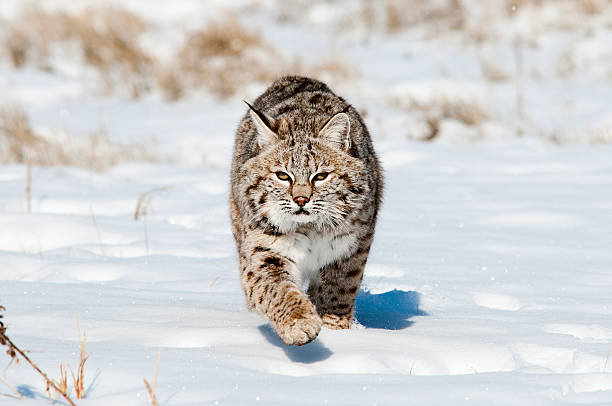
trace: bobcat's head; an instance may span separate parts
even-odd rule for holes
[[[345,113],[338,113],[319,129],[316,120],[283,118],[274,120],[250,106],[250,116],[256,127],[259,153],[244,164],[241,172],[240,189],[246,201],[250,221],[280,232],[287,232],[305,228],[314,228],[321,231],[339,231],[347,226],[354,208],[359,206],[369,190],[364,172],[364,163],[348,154],[351,144],[349,116]]]

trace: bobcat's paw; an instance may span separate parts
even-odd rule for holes
[[[285,344],[292,345],[298,345],[300,346],[308,343],[315,339],[321,330],[322,322],[320,317],[314,311],[306,314],[301,314],[300,317],[291,317],[283,324],[277,327],[278,334]]]
[[[351,324],[352,317],[352,313],[350,313],[345,315],[327,314],[322,315],[322,321],[324,326],[331,329],[349,329]]]

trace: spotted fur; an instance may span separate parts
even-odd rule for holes
[[[366,127],[357,111],[343,99],[337,96],[322,82],[302,77],[284,77],[271,85],[249,108],[239,125],[236,136],[231,173],[230,214],[239,255],[241,282],[249,308],[255,309],[270,320],[284,343],[302,345],[311,341],[317,336],[322,325],[337,329],[350,327],[355,299],[358,293],[371,244],[382,193],[382,173]]]

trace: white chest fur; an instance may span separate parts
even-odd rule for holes
[[[355,249],[357,242],[355,234],[350,234],[338,237],[331,235],[291,233],[280,237],[274,243],[271,248],[280,254],[287,257],[295,262],[299,274],[295,276],[302,284],[308,281],[316,280],[319,276],[317,271],[324,266],[331,263],[349,256]]]

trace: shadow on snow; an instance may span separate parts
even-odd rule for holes
[[[288,358],[292,361],[308,364],[325,360],[332,355],[332,351],[322,344],[321,339],[316,339],[310,343],[303,346],[291,346],[284,344],[272,327],[267,324],[258,327],[263,336],[272,344],[283,349]]]
[[[375,294],[361,289],[356,300],[355,307],[355,318],[359,323],[367,328],[374,328],[392,330],[398,330],[406,328],[414,323],[408,319],[414,316],[425,316],[426,312],[419,310],[420,293],[411,291],[394,290],[377,294]],[[282,349],[291,361],[308,364],[322,361],[330,357],[334,353],[318,339],[304,346],[290,346],[283,343],[274,330],[268,323],[257,328],[269,343]]]
[[[394,290],[382,293],[376,294],[363,290],[360,291],[355,303],[355,318],[359,323],[367,328],[375,328],[391,330],[398,330],[406,328],[413,324],[409,319],[414,316],[423,316],[428,314],[419,309],[420,296],[419,292],[398,290]]]

